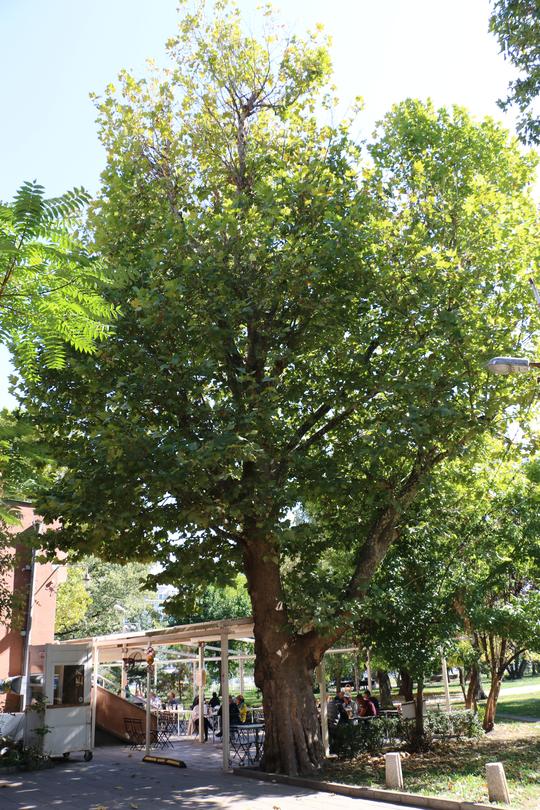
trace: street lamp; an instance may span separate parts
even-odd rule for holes
[[[486,366],[491,373],[498,374],[506,374],[525,373],[529,371],[533,368],[540,368],[540,362],[535,362],[531,361],[527,358],[499,357],[495,357],[488,362]]]

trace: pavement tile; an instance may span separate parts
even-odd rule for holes
[[[187,761],[187,769],[142,762],[142,754],[118,747],[97,748],[90,764],[74,759],[60,763],[53,769],[26,774],[15,774],[12,781],[18,786],[0,789],[0,810],[89,810],[176,810],[310,810],[327,810],[330,802],[333,810],[403,810],[402,806],[351,798],[226,774],[221,769],[221,748],[217,745],[201,745],[188,740],[175,745],[174,756]]]

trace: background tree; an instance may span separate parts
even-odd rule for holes
[[[373,580],[365,608],[368,619],[363,626],[369,633],[369,641],[376,655],[382,656],[390,669],[407,672],[416,685],[416,718],[413,745],[417,751],[426,748],[424,728],[424,684],[430,674],[440,670],[441,659],[454,645],[454,639],[460,626],[460,619],[453,606],[455,584],[448,570],[447,549],[445,543],[438,543],[437,530],[430,516],[402,533],[391,549]]]
[[[209,584],[196,601],[193,612],[185,613],[185,604],[180,591],[177,597],[173,596],[169,597],[164,604],[164,610],[171,624],[184,624],[232,618],[242,618],[250,615],[251,605],[247,589],[245,576],[238,574],[231,584],[223,587],[219,587]],[[159,575],[153,581],[161,579]]]
[[[81,627],[92,603],[92,598],[86,587],[85,578],[85,570],[80,566],[69,566],[66,579],[58,588],[56,604],[56,614],[55,633],[65,639],[70,631]]]
[[[484,728],[489,732],[494,726],[496,705],[502,679],[509,666],[529,648],[536,649],[540,616],[539,611],[538,487],[535,483],[537,465],[523,458],[528,448],[489,440],[475,457],[475,464],[465,457],[442,467],[409,515],[409,519],[374,580],[366,606],[373,642],[394,667],[411,673],[421,692],[424,676],[435,667],[442,651],[448,652],[459,635],[468,634],[473,644],[461,644],[460,658],[463,668],[469,671],[469,689],[462,680],[466,705],[475,709],[480,685],[480,663],[484,662],[490,674],[490,686],[484,718]],[[417,707],[417,744],[422,745],[422,729]]]
[[[142,630],[160,626],[164,622],[154,607],[155,593],[145,586],[150,573],[148,564],[132,563],[116,565],[91,557],[85,557],[77,563],[70,563],[67,581],[59,586],[56,620],[56,634],[61,639],[85,637],[120,632],[125,628],[132,630]],[[81,585],[84,585],[85,596],[82,595]],[[121,606],[125,611],[119,610],[116,605]],[[72,621],[76,613],[78,621]]]
[[[538,98],[540,91],[540,8],[538,0],[496,0],[490,20],[490,29],[497,37],[502,53],[520,73],[517,79],[510,82],[508,98],[498,103],[504,111],[515,104],[519,112],[518,131],[523,141],[536,144],[540,142],[540,116],[538,106]]]
[[[469,582],[463,602],[466,627],[472,632],[476,647],[481,653],[490,673],[490,687],[483,722],[484,729],[489,732],[494,727],[497,703],[502,680],[510,665],[529,649],[537,653],[540,634],[540,549],[538,541],[540,527],[539,520],[540,489],[534,479],[538,479],[538,464],[534,462],[527,467],[529,475],[517,474],[503,493],[491,492],[490,496],[496,503],[496,507],[486,518],[477,534],[475,548],[474,573],[469,575]]]
[[[329,56],[316,37],[279,44],[272,30],[259,41],[242,33],[237,12],[219,5],[209,23],[201,12],[182,18],[179,35],[169,43],[173,70],[144,81],[123,73],[118,94],[111,86],[99,104],[101,136],[109,157],[92,220],[96,248],[122,276],[108,298],[125,312],[115,336],[91,359],[73,354],[65,370],[45,372],[41,382],[28,381],[26,405],[52,440],[65,473],[42,503],[47,515],[61,516],[65,530],[55,542],[111,560],[158,559],[171,583],[181,584],[188,610],[209,584],[224,585],[244,571],[255,619],[256,683],[263,693],[266,726],[264,766],[272,771],[294,773],[316,770],[323,757],[311,677],[325,650],[352,626],[372,577],[432,469],[503,419],[510,403],[519,408],[528,382],[488,378],[482,366],[487,351],[521,352],[531,313],[525,279],[536,244],[536,213],[529,194],[534,164],[494,121],[475,123],[463,110],[445,111],[412,100],[396,107],[379,127],[367,161],[349,133],[349,122],[327,125],[316,116],[332,101],[322,92],[329,77]]]

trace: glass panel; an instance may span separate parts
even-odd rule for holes
[[[54,669],[54,697],[53,701],[54,705],[71,705],[82,704],[84,701],[84,665],[77,665],[57,664]]]

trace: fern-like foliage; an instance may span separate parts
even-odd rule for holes
[[[11,204],[0,204],[0,341],[10,346],[20,369],[28,377],[38,376],[37,354],[48,367],[59,368],[64,364],[67,343],[82,352],[93,352],[97,342],[106,337],[117,314],[117,309],[104,299],[102,292],[107,282],[106,274],[98,259],[89,253],[80,235],[81,214],[90,199],[84,189],[76,188],[59,197],[47,199],[42,186],[34,182],[26,182],[20,188]]]

